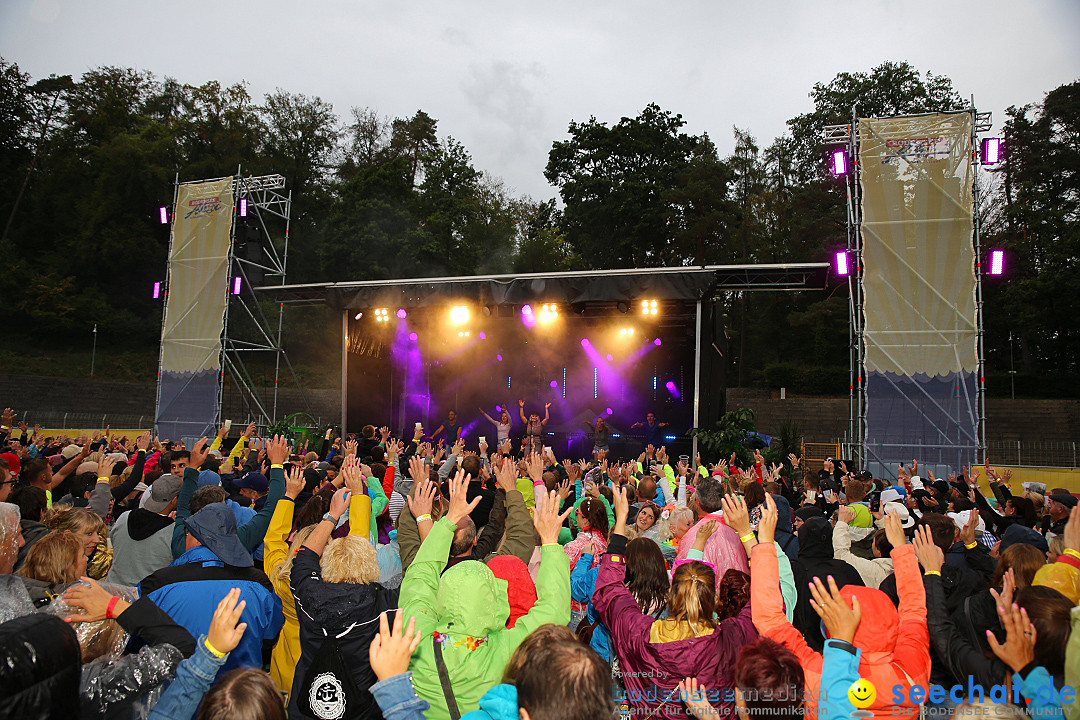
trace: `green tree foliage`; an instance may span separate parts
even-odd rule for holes
[[[991,359],[993,367],[1008,369],[1008,334],[1014,333],[1019,369],[1032,376],[1050,373],[1077,373],[1080,368],[1080,329],[1075,321],[1080,314],[1080,81],[1061,86],[1047,94],[1042,104],[1009,108],[1005,132],[1007,152],[1004,165],[1005,227],[1000,237],[986,239],[989,244],[999,242],[1011,251],[1008,275],[1002,283],[987,283],[988,329],[988,346],[994,349]]]

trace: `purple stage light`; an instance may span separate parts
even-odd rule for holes
[[[167,206],[161,206],[159,209],[160,224],[165,225],[169,223],[168,216],[168,210]]]
[[[834,176],[839,177],[847,175],[850,169],[850,165],[848,151],[843,148],[837,148],[831,151],[830,167]]]
[[[669,381],[664,385],[668,391],[674,398],[679,399],[682,397],[673,381]]]
[[[502,409],[500,405],[496,405],[495,409],[496,409],[497,412],[502,412]]]
[[[497,356],[496,357],[499,362],[503,361],[503,357],[501,354],[497,354]]]
[[[242,276],[235,276],[233,279],[231,292],[235,295],[241,294],[242,280]]]
[[[656,346],[660,346],[662,345],[662,341],[659,337],[655,339],[654,338],[653,344]]]
[[[532,328],[537,324],[537,319],[530,305],[524,305],[521,309],[521,319],[523,324],[527,327]]]
[[[533,310],[530,305],[526,304],[526,305],[522,306],[521,311],[523,315],[533,315]]]
[[[609,416],[613,415],[613,410],[611,407],[607,407],[606,410],[605,409],[607,415]]]
[[[478,335],[480,339],[486,339],[487,337],[486,333],[482,331]]]
[[[248,202],[247,198],[241,198],[239,202],[239,217],[247,217],[248,213]]]
[[[401,308],[399,308],[396,313],[396,316],[400,319],[404,319],[407,317],[407,313],[405,309]]]
[[[999,138],[983,138],[981,145],[981,161],[983,165],[993,165],[1000,162],[1002,153],[1002,140]]]
[[[995,276],[1003,274],[1004,264],[1004,251],[1000,249],[995,249],[990,252],[989,274]]]
[[[418,334],[415,332],[411,332],[409,336],[409,339],[414,342],[418,341]]]
[[[549,384],[552,389],[557,389],[558,387],[558,382],[554,380],[552,380]]]
[[[154,282],[153,287],[153,293],[152,295],[153,299],[159,299],[161,296],[161,283],[159,280],[158,282]]]
[[[841,277],[850,275],[851,269],[848,254],[846,251],[837,251],[835,254],[834,270],[836,275]]]
[[[613,355],[609,353],[609,354],[606,355],[606,359],[609,361],[613,361]]]

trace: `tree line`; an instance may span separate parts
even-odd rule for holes
[[[30,78],[14,62],[0,58],[0,252],[5,261],[0,291],[11,336],[32,347],[63,348],[71,334],[97,322],[102,339],[123,348],[154,346],[160,328],[160,310],[148,290],[164,274],[169,232],[157,220],[157,207],[171,203],[173,181],[234,174],[283,174],[293,195],[288,282],[706,264],[820,262],[845,243],[844,185],[828,173],[820,132],[825,125],[848,122],[855,102],[862,117],[962,109],[966,104],[949,79],[897,61],[838,76],[809,90],[814,110],[787,120],[788,132],[764,146],[748,129],[734,127],[735,151],[723,158],[708,134],[689,134],[683,116],[653,104],[617,121],[571,120],[566,138],[553,140],[544,175],[558,192],[559,201],[515,195],[501,180],[474,166],[469,151],[423,110],[402,119],[383,116],[376,109],[354,106],[343,118],[324,100],[280,88],[257,100],[243,83],[189,85],[130,68],[104,67],[73,77]],[[1074,394],[1080,339],[1076,322],[1080,145],[1080,85],[1079,81],[1051,90],[1041,103],[1009,108],[1005,125],[1006,161],[982,179],[988,191],[979,207],[985,244],[1009,250],[1008,279],[986,285],[988,376],[995,391],[1006,387],[1011,352],[1021,393]],[[731,352],[730,384],[841,394],[847,389],[847,287],[834,285],[825,292],[732,294],[725,300]],[[315,323],[291,320],[292,353],[336,342],[336,322]]]

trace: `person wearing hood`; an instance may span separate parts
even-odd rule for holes
[[[884,531],[879,529],[875,534],[872,545],[873,559],[868,559],[857,556],[851,552],[851,537],[848,523],[854,519],[854,513],[850,507],[842,506],[838,511],[837,521],[832,536],[834,559],[845,562],[854,567],[867,587],[878,588],[883,580],[893,573],[893,563],[890,554],[892,548]],[[907,513],[907,509],[899,503],[888,503],[883,506],[886,513],[893,510],[900,515],[905,529],[914,525],[914,519]]]
[[[645,715],[682,713],[680,702],[680,685],[684,678],[695,676],[707,688],[732,688],[737,654],[743,646],[757,639],[758,634],[751,620],[750,603],[745,604],[736,616],[717,622],[714,614],[716,581],[709,563],[693,560],[677,562],[667,600],[669,616],[661,620],[643,611],[625,583],[626,564],[624,555],[628,506],[625,487],[614,489],[616,524],[609,551],[602,559],[593,601],[600,618],[609,628],[613,650],[619,660],[631,713]],[[775,505],[769,502],[758,527],[771,545],[775,522]],[[734,711],[734,702],[724,697],[714,699],[714,710],[730,716]],[[712,520],[709,529],[721,527],[720,521]]]
[[[49,530],[43,521],[44,515],[47,508],[47,497],[44,490],[33,486],[24,486],[15,490],[10,497],[10,502],[18,507],[21,514],[20,527],[24,544],[19,547],[18,554],[14,567],[18,569],[23,563],[29,550],[35,543],[48,534]]]
[[[860,649],[859,675],[873,683],[875,688],[888,689],[898,685],[908,691],[914,683],[926,688],[930,673],[929,638],[926,619],[926,596],[918,563],[913,547],[908,544],[898,515],[891,513],[886,516],[885,526],[900,591],[900,605],[897,609],[883,592],[858,585],[850,585],[837,589],[847,605],[855,598],[860,605],[862,617],[851,644]],[[823,684],[823,656],[809,645],[801,632],[784,618],[775,547],[772,543],[760,543],[752,549],[751,597],[754,624],[762,634],[782,644],[797,656],[804,669],[808,698],[818,698]],[[905,692],[905,703],[893,705],[893,693],[881,690],[867,709],[876,717],[891,718],[895,709],[906,715],[916,715],[919,710],[918,704],[910,701],[910,692]],[[808,700],[806,712],[816,716],[818,703]]]
[[[799,544],[798,537],[794,534],[791,507],[786,497],[777,493],[771,493],[777,508],[778,517],[775,535],[775,541],[784,552],[790,560],[798,560]]]
[[[699,480],[692,501],[699,521],[688,530],[679,543],[676,561],[685,560],[689,551],[693,546],[698,529],[706,522],[713,520],[717,522],[717,529],[710,537],[705,547],[704,560],[713,566],[717,588],[728,569],[736,569],[749,574],[747,558],[738,534],[723,521],[722,502],[724,495],[724,486],[720,478],[713,476]]]
[[[243,546],[253,553],[260,548],[277,504],[284,493],[285,478],[283,467],[289,456],[288,441],[282,436],[275,436],[267,445],[267,458],[270,464],[269,490],[263,507],[248,520],[242,522],[239,515],[233,514],[238,527],[237,536]],[[215,478],[204,479],[204,474],[198,470],[207,455],[206,440],[204,436],[189,453],[190,466],[183,470],[184,482],[178,498],[172,544],[173,558],[178,558],[185,553],[185,539],[184,520],[190,515],[189,500],[196,489],[206,484],[219,484],[220,480],[215,473],[211,473]]]
[[[430,705],[428,720],[443,720],[455,716],[476,710],[482,696],[501,680],[504,668],[514,651],[533,630],[546,623],[566,625],[570,618],[569,560],[558,542],[559,531],[571,509],[560,515],[557,493],[551,491],[538,506],[532,523],[540,537],[542,558],[536,583],[537,600],[530,610],[518,619],[512,629],[505,626],[510,615],[506,582],[496,577],[488,566],[476,561],[464,561],[443,572],[459,521],[468,515],[480,500],[467,501],[468,485],[463,471],[449,481],[449,506],[445,517],[434,523],[405,574],[399,602],[406,620],[416,617],[416,629],[422,638],[410,665],[417,694]]]
[[[834,530],[824,517],[815,517],[806,521],[799,530],[799,558],[791,563],[798,596],[793,618],[794,625],[805,634],[806,640],[815,652],[822,652],[824,645],[824,638],[821,631],[820,619],[812,608],[809,584],[814,577],[834,577],[838,586],[842,588],[848,585],[865,586],[862,578],[854,567],[847,562],[835,559],[832,539]]]
[[[282,604],[265,573],[254,567],[250,552],[239,540],[233,513],[222,503],[212,503],[177,524],[186,529],[187,551],[171,565],[153,573],[142,580],[138,588],[140,596],[148,597],[194,637],[205,635],[209,629],[215,609],[209,598],[224,597],[232,588],[239,588],[245,605],[242,617],[247,627],[242,641],[219,671],[219,675],[238,667],[262,667],[262,643],[274,639],[283,623]],[[194,454],[200,450],[197,444]],[[196,472],[189,468],[185,472]]]
[[[114,550],[113,562],[107,576],[108,582],[128,586],[135,586],[144,578],[154,572],[171,564],[173,560],[171,545],[173,530],[173,521],[170,515],[175,509],[183,480],[173,475],[167,474],[159,477],[151,486],[149,496],[140,507],[126,512],[119,516],[110,531],[110,537]]]

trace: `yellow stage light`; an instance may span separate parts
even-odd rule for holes
[[[450,322],[455,325],[460,325],[469,321],[470,313],[468,306],[453,306],[450,311]]]
[[[646,315],[658,315],[658,300],[641,300],[641,314]]]

